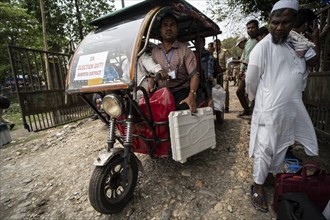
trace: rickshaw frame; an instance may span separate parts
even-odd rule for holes
[[[148,155],[152,158],[168,157],[172,154],[170,146],[167,153],[161,152],[156,152],[160,144],[170,142],[170,137],[164,138],[158,137],[156,127],[166,126],[169,135],[168,120],[155,122],[146,89],[138,85],[137,78],[137,61],[147,47],[150,38],[160,40],[159,25],[155,25],[160,16],[159,15],[168,11],[181,15],[178,20],[179,27],[185,23],[190,23],[183,31],[179,32],[178,38],[182,41],[197,39],[198,36],[206,37],[211,36],[217,37],[221,32],[218,26],[194,7],[183,0],[170,0],[166,1],[158,0],[147,0],[134,6],[119,10],[102,17],[91,22],[91,25],[97,26],[96,30],[87,37],[93,37],[93,34],[101,33],[108,27],[114,27],[123,23],[130,18],[140,18],[144,14],[145,16],[134,39],[131,58],[127,57],[130,62],[129,75],[130,81],[127,83],[119,80],[107,83],[98,79],[89,79],[77,88],[73,86],[77,77],[76,73],[81,55],[81,44],[77,49],[70,64],[69,74],[67,80],[67,94],[79,93],[85,102],[89,104],[98,115],[101,120],[109,126],[109,137],[107,143],[107,151],[101,154],[95,161],[96,168],[92,176],[90,184],[90,199],[93,207],[98,211],[105,214],[115,213],[123,209],[129,201],[133,194],[137,179],[137,166],[142,170],[142,164],[134,153],[133,142],[133,138],[142,139],[146,146]],[[94,105],[87,95],[98,93],[103,96],[107,93],[118,95],[122,97],[125,103],[125,117],[121,119],[102,114]],[[108,184],[116,185],[123,192],[117,194],[116,190],[111,191],[110,198],[105,191],[107,172],[114,172],[116,165],[110,161],[116,161],[122,168],[123,172],[119,173],[117,179]],[[132,131],[137,115],[139,122],[146,123],[146,125],[151,131],[152,136],[148,137],[135,134]],[[137,91],[142,91],[146,107],[146,113],[142,111],[135,99]],[[125,124],[125,132],[121,135],[116,134],[116,126],[119,124]],[[115,148],[115,144],[117,140],[124,148]],[[197,28],[196,32],[188,28]],[[114,193],[118,198],[111,198]],[[151,146],[149,142],[154,143],[156,146]],[[144,36],[145,43],[141,49],[143,41]],[[193,26],[195,21],[197,27]],[[123,20],[123,16],[128,16]],[[188,31],[189,35],[184,33]]]

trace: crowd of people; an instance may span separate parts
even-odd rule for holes
[[[168,87],[175,97],[177,109],[190,109],[193,113],[196,109],[196,93],[199,82],[202,78],[209,95],[212,84],[216,82],[213,73],[215,68],[214,61],[218,62],[224,81],[223,86],[227,94],[225,104],[225,112],[229,112],[229,82],[235,77],[235,85],[238,85],[236,94],[244,110],[237,116],[247,116],[252,115],[249,154],[253,159],[253,176],[254,182],[251,187],[251,200],[254,207],[258,210],[264,212],[268,211],[266,196],[264,190],[264,184],[270,173],[276,174],[280,169],[289,147],[297,141],[305,147],[306,154],[313,156],[318,155],[318,147],[314,127],[303,103],[302,96],[308,74],[308,67],[315,65],[319,58],[319,51],[318,47],[319,31],[310,29],[312,16],[301,16],[302,13],[306,14],[306,10],[298,10],[299,6],[296,0],[280,0],[273,7],[269,19],[269,27],[259,27],[259,22],[255,20],[247,21],[246,28],[248,38],[242,37],[238,38],[236,46],[243,50],[240,60],[233,62],[228,62],[230,55],[229,50],[222,47],[220,39],[209,43],[206,51],[204,38],[196,39],[197,50],[201,55],[200,60],[196,60],[196,56],[192,50],[177,40],[178,25],[175,16],[167,13],[161,20],[161,29],[162,43],[152,49],[152,57],[156,63],[160,64],[163,70],[162,77],[168,79],[168,74],[172,76],[171,80],[162,80],[159,85]],[[197,66],[201,67],[199,72]]]
[[[243,36],[237,38],[235,46],[243,50],[240,59],[232,59],[229,50],[223,47],[221,42],[218,38],[205,47],[205,40],[202,36],[195,39],[195,53],[186,44],[178,40],[178,20],[173,14],[167,13],[160,19],[160,32],[162,40],[160,44],[153,47],[151,51],[142,55],[138,63],[138,82],[148,73],[161,75],[157,82],[150,78],[140,84],[149,92],[153,92],[156,82],[158,87],[167,87],[173,95],[177,110],[190,109],[191,112],[195,112],[197,107],[196,98],[199,87],[205,88],[208,106],[212,106],[212,88],[217,82],[217,72],[223,76],[223,87],[226,92],[224,113],[230,112],[229,85],[232,80],[237,88],[236,94],[243,110],[237,117],[251,116],[251,129],[249,147],[249,156],[253,158],[253,178],[254,182],[251,187],[251,200],[254,207],[258,210],[264,212],[268,211],[266,195],[264,191],[264,184],[270,173],[275,174],[279,172],[289,147],[297,141],[304,146],[306,154],[312,156],[318,155],[318,145],[313,125],[302,100],[302,93],[305,87],[308,74],[308,68],[316,65],[319,59],[319,40],[324,34],[312,28],[312,22],[315,18],[315,14],[309,9],[300,9],[297,0],[279,0],[273,7],[269,17],[269,27],[259,27],[258,20],[249,20],[246,25],[247,38]],[[0,118],[2,123],[9,123],[2,118],[2,108]]]

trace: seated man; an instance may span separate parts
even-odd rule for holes
[[[168,13],[163,16],[160,22],[161,26],[160,30],[162,39],[162,43],[153,48],[152,52],[152,56],[155,62],[161,65],[161,66],[164,71],[162,75],[163,79],[158,82],[159,86],[162,87],[167,86],[173,95],[176,103],[176,107],[178,110],[189,109],[194,113],[196,110],[196,92],[199,82],[199,74],[197,70],[197,66],[196,59],[193,52],[185,45],[177,40],[178,30],[178,25],[177,20],[174,15]]]
[[[153,73],[151,74],[156,75],[158,73],[162,74],[163,71],[161,65],[155,63],[153,59],[152,58],[150,48],[147,48],[145,52],[139,57],[137,71],[137,85],[140,86],[144,87],[149,93],[153,91],[154,89],[154,79],[152,78],[145,78],[143,79],[148,73]],[[137,91],[137,100],[136,98],[137,102],[142,96],[143,95],[141,91]],[[143,80],[141,83],[142,78]]]

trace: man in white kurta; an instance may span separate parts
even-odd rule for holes
[[[151,74],[155,76],[158,73],[162,72],[162,68],[160,64],[155,63],[152,58],[151,54],[144,52],[141,56],[138,61],[137,76],[137,85],[140,86],[144,87],[147,91],[148,92],[152,92],[153,90],[153,79],[150,79],[144,78],[147,74]],[[143,95],[141,91],[138,91],[136,100],[139,101],[139,100]]]
[[[307,79],[306,62],[304,57],[299,57],[296,53],[291,44],[286,41],[291,28],[290,26],[284,27],[289,22],[295,18],[295,6],[286,6],[284,3],[284,9],[288,8],[291,10],[283,11],[282,9],[281,14],[270,18],[270,28],[271,32],[261,41],[254,48],[250,55],[249,63],[246,75],[246,91],[250,101],[255,100],[255,104],[251,124],[249,151],[249,157],[254,156],[254,167],[253,172],[254,184],[251,188],[252,199],[252,203],[258,210],[266,212],[268,209],[265,200],[263,185],[269,172],[277,173],[283,162],[288,147],[297,141],[304,146],[306,154],[311,156],[318,155],[318,147],[314,127],[306,110],[302,100],[302,92]],[[279,2],[292,2],[288,0],[282,0]]]

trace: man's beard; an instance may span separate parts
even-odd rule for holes
[[[272,42],[275,44],[281,44],[285,42],[288,36],[288,35],[280,37],[275,37],[277,36],[272,35]]]

